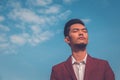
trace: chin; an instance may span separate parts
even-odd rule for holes
[[[78,43],[80,44],[75,44],[76,47],[80,49],[85,49],[87,45],[86,43]]]
[[[81,45],[82,44],[86,44],[87,46],[87,43],[83,42],[77,42],[79,43],[75,43]]]

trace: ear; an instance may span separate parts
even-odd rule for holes
[[[64,40],[65,42],[69,44],[70,43],[70,39],[67,35]]]

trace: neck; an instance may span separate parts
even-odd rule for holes
[[[81,49],[83,50],[78,49],[80,50],[76,49],[72,49],[72,55],[76,60],[77,62],[81,62],[85,57],[87,53],[86,49]]]

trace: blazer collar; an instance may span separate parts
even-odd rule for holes
[[[85,68],[84,80],[89,80],[90,76],[89,76],[93,70],[94,68],[94,64],[95,66],[93,59],[89,54],[87,57],[86,67]]]
[[[71,56],[70,56],[65,63],[65,66],[69,73],[72,79],[73,80],[77,80],[77,79],[74,72],[72,64]]]
[[[85,69],[84,80],[89,80],[89,76],[90,77],[89,75],[91,74],[91,72],[94,68],[94,62],[92,57],[88,54],[87,56],[86,65]],[[71,55],[65,62],[65,66],[68,71],[68,72],[70,75],[72,79],[73,80],[77,80],[77,78],[76,77],[73,69]],[[91,67],[91,65],[92,65],[92,66]]]

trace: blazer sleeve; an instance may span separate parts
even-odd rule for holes
[[[105,67],[106,68],[105,71],[105,80],[115,80],[114,72],[112,70],[108,62],[106,62]]]
[[[50,75],[50,80],[57,80],[56,75],[54,68],[52,68],[51,77]]]

